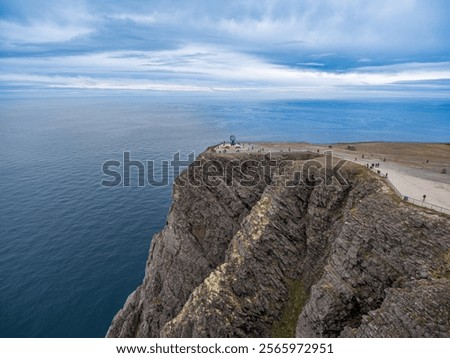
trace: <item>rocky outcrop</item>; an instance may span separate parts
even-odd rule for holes
[[[277,158],[253,154],[221,154],[206,152],[175,181],[172,205],[165,228],[153,238],[143,283],[128,299],[113,321],[107,335],[111,337],[423,337],[450,337],[450,221],[448,217],[401,202],[379,177],[362,167],[346,164],[338,173],[327,170],[324,159],[311,153],[279,154]]]

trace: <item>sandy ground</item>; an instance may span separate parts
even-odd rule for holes
[[[310,151],[322,153],[326,150],[332,150],[334,156],[365,166],[379,163],[379,167],[373,170],[380,170],[383,174],[387,173],[389,179],[402,195],[416,200],[420,204],[423,200],[423,195],[426,195],[425,204],[439,206],[450,210],[450,144],[410,143],[396,143],[372,142],[370,143],[345,143],[325,145],[317,145],[306,143],[241,143],[238,148],[227,145],[219,145],[215,149],[223,152],[224,148],[229,153],[261,152]],[[441,173],[444,168],[448,172],[445,174]]]

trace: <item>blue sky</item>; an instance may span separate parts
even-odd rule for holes
[[[202,93],[244,94],[276,96],[324,97],[385,96],[450,97],[450,2],[443,0],[393,0],[215,1],[66,1],[0,0],[0,88],[10,90],[45,89],[151,90]]]

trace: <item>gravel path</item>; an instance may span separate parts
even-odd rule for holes
[[[423,195],[426,195],[425,203],[429,204],[436,205],[450,210],[450,184],[449,184],[442,181],[426,179],[426,171],[422,174],[420,170],[415,170],[400,164],[388,162],[381,162],[379,168],[375,168],[374,170],[378,169],[383,173],[388,173],[388,177],[391,182],[399,191],[403,195],[415,199],[419,201],[423,201]],[[341,152],[335,151],[333,155],[354,162],[355,157]],[[363,165],[371,164],[373,161],[362,159],[357,159],[356,163]]]

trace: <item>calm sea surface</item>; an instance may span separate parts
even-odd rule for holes
[[[207,98],[169,98],[146,96],[94,96],[70,95],[56,98],[21,98],[17,95],[0,98],[0,151],[1,155],[0,190],[0,337],[104,337],[112,318],[128,296],[142,281],[151,236],[163,227],[171,200],[171,186],[138,188],[136,179],[130,187],[105,188],[99,185],[102,179],[108,179],[101,171],[102,163],[109,159],[122,160],[123,151],[130,151],[132,159],[147,160],[169,160],[175,152],[180,151],[182,158],[192,151],[198,153],[208,146],[227,139],[231,133],[246,141],[306,141],[320,143],[344,141],[419,141],[450,142],[450,100],[354,101],[229,101]]]

